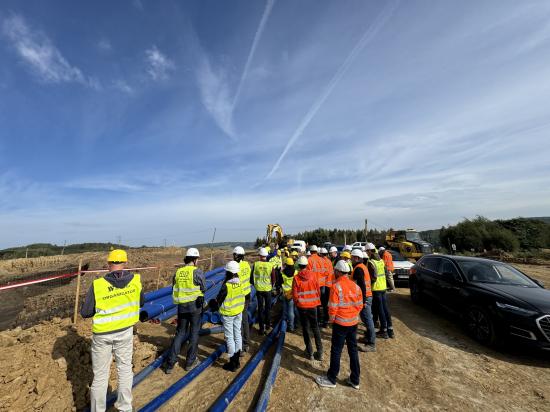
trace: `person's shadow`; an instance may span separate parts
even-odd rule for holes
[[[91,344],[91,340],[78,334],[72,325],[65,327],[66,335],[59,337],[54,344],[52,353],[52,357],[60,367],[66,369],[67,380],[71,383],[74,403],[77,410],[83,410],[89,403],[89,388],[93,379],[93,375],[90,350]]]

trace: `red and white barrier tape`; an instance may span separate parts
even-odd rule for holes
[[[70,273],[50,276],[38,279],[17,282],[5,285],[0,286],[0,291],[5,290],[37,284],[47,282],[52,280],[68,278],[75,277],[78,275],[78,271],[73,273]],[[95,270],[81,271],[81,274],[92,273],[106,273],[110,271],[105,269],[106,270]],[[131,271],[151,269],[158,269],[158,267],[141,267],[139,268],[130,268],[125,270]]]

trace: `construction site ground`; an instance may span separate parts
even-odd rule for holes
[[[324,358],[321,362],[304,359],[304,343],[300,332],[287,334],[280,369],[271,397],[268,410],[313,411],[352,410],[427,410],[464,411],[469,410],[550,411],[550,355],[510,344],[494,349],[480,345],[470,338],[451,315],[431,307],[417,306],[411,303],[407,288],[401,288],[389,297],[397,339],[378,341],[377,353],[360,353],[361,371],[361,386],[359,391],[345,385],[349,370],[348,356],[344,350],[338,384],[335,389],[320,389],[313,380],[328,369],[330,348],[330,329],[322,330]],[[74,326],[69,318],[55,318],[26,329],[13,329],[0,333],[0,410],[30,410],[61,411],[80,410],[86,406],[92,377],[89,349],[91,336],[91,321],[82,319]],[[224,360],[219,360],[167,403],[161,410],[172,411],[186,410],[201,411],[208,409],[236,375],[221,369]],[[134,371],[138,372],[169,345],[175,329],[171,322],[159,324],[141,323],[137,325],[135,338]],[[159,369],[134,389],[134,406],[137,410],[186,373],[180,366],[176,366],[172,375],[166,375]],[[261,383],[269,368],[271,351],[230,406],[231,411],[249,410],[261,392]],[[550,286],[550,265],[518,265],[520,269]],[[209,355],[223,340],[222,334],[200,338],[199,359]],[[251,354],[255,353],[262,339],[254,329],[251,335],[253,340]],[[111,386],[116,387],[115,368],[113,364]],[[243,365],[251,356],[247,354],[242,360]]]

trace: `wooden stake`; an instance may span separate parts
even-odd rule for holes
[[[159,288],[160,279],[161,273],[161,266],[159,265],[158,273],[157,282],[157,291]]]
[[[75,300],[74,311],[73,323],[76,324],[77,320],[78,310],[78,306],[80,290],[81,276],[82,262],[82,258],[80,258],[79,263],[77,277],[77,283]]]

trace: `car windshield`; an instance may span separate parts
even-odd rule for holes
[[[405,261],[406,259],[399,253],[394,251],[390,251],[390,252],[392,256],[393,261]]]
[[[457,261],[458,264],[466,276],[468,280],[473,282],[490,283],[509,285],[514,285],[526,287],[538,287],[538,285],[516,269],[509,265],[496,262],[464,261]]]
[[[409,241],[420,241],[422,240],[419,233],[417,232],[406,232],[406,239]]]

